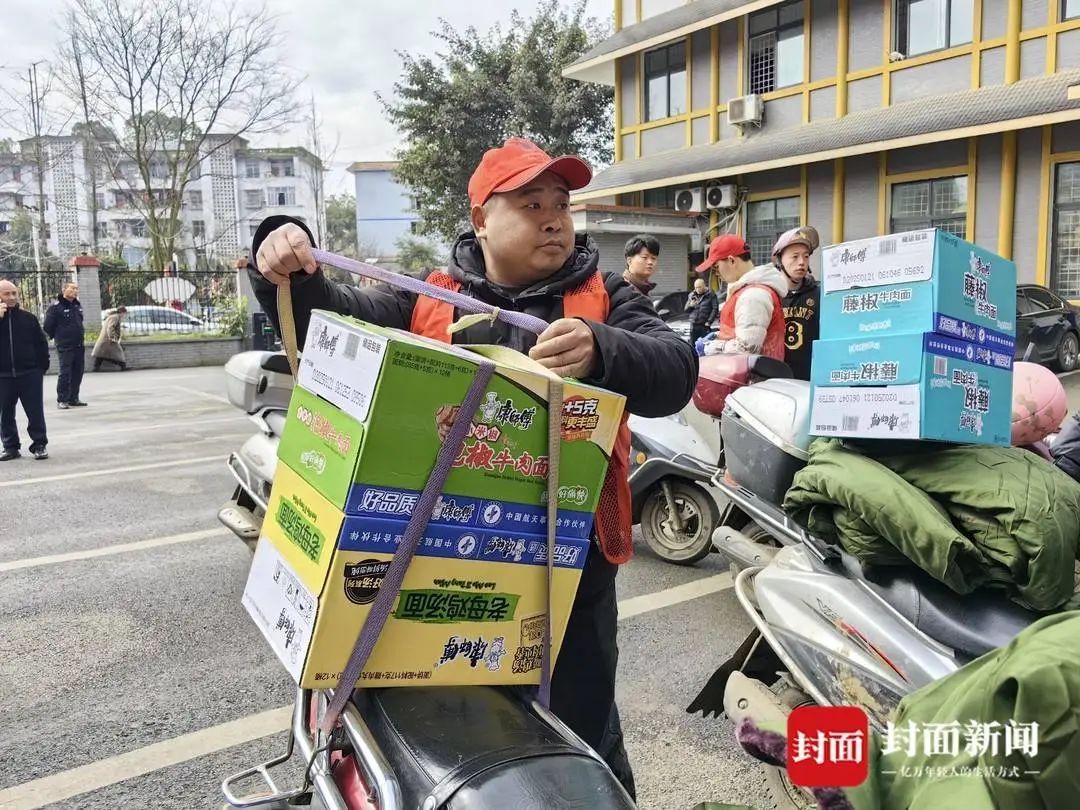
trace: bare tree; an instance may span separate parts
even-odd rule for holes
[[[188,186],[202,164],[222,149],[231,152],[243,138],[276,131],[296,121],[297,107],[293,98],[299,81],[284,68],[279,57],[281,42],[276,20],[261,9],[242,11],[234,1],[224,6],[207,0],[76,0],[66,24],[68,38],[78,38],[80,67],[71,54],[64,61],[68,88],[76,88],[80,71],[87,84],[85,118],[111,125],[120,134],[114,142],[102,145],[100,156],[107,164],[113,180],[127,191],[125,203],[141,217],[150,246],[150,262],[155,269],[167,266],[177,250],[183,225],[181,215]]]
[[[83,144],[88,176],[88,195],[91,227],[90,232],[90,242],[93,254],[97,254],[98,240],[98,181],[99,147],[95,123],[91,117],[87,68],[82,56],[79,37],[75,35],[75,21],[71,20],[68,26],[69,46],[67,51],[63,53],[69,67],[74,74],[75,85],[69,89],[75,93],[82,111],[82,126],[79,131]]]
[[[336,136],[333,148],[328,148],[322,134],[323,121],[319,113],[313,95],[310,99],[307,120],[307,133],[310,151],[318,162],[309,178],[310,186],[316,207],[316,237],[318,244],[324,244],[327,227],[325,188],[325,175],[329,171],[340,143],[340,133]]]

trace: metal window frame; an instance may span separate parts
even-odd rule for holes
[[[907,23],[909,15],[908,9],[915,0],[894,0],[893,7],[894,18],[896,22],[892,45],[895,50],[907,57],[920,57],[968,44],[974,41],[975,33],[973,25],[972,36],[965,42],[953,42],[951,36],[954,0],[942,0],[945,4],[944,33],[944,45],[916,53],[910,53],[908,49],[910,44],[907,39]],[[982,0],[973,0],[974,4]],[[1061,0],[1063,5],[1067,0]]]
[[[1059,16],[1060,22],[1064,22],[1077,19],[1080,19],[1080,3],[1078,3],[1076,12],[1070,16],[1067,12],[1069,0],[1060,0],[1060,7]]]
[[[1056,279],[1059,248],[1058,215],[1060,211],[1080,211],[1080,201],[1060,204],[1057,201],[1060,176],[1062,167],[1080,165],[1080,161],[1065,161],[1055,164],[1052,177],[1050,238],[1050,263],[1046,287],[1057,297],[1067,301],[1073,298],[1059,291]]]
[[[807,7],[804,0],[789,0],[789,1],[748,15],[745,27],[745,71],[748,94],[762,94],[775,91],[784,87],[797,86],[800,82],[782,86],[778,84],[778,62],[776,58],[782,33],[797,29],[805,39],[806,33]],[[775,35],[774,53],[772,75],[769,87],[756,89],[750,85],[752,74],[750,67],[751,50],[750,45],[752,40],[767,34]],[[752,35],[750,22],[753,17],[769,13],[774,14],[777,22],[772,28],[767,28]],[[801,7],[801,14],[798,21],[780,24],[780,14],[783,9],[797,6]],[[802,82],[808,81],[808,77],[803,75]],[[805,52],[806,43],[802,45]]]
[[[968,197],[964,198],[965,208],[960,215],[955,213],[949,216],[935,216],[933,208],[934,202],[934,185],[940,182],[963,179],[970,184],[970,176],[963,174],[957,174],[914,180],[892,182],[888,184],[888,216],[887,225],[890,234],[931,227],[942,227],[947,224],[952,224],[962,220],[964,225],[964,234],[963,238],[967,239]],[[895,217],[893,210],[894,193],[897,188],[923,184],[928,185],[928,210],[925,217]]]
[[[746,205],[745,226],[747,243],[751,244],[753,240],[765,237],[770,238],[770,246],[776,243],[781,235],[790,229],[774,227],[769,229],[752,230],[750,212],[751,206],[763,204],[771,204],[773,208],[772,222],[777,222],[776,212],[778,203],[782,201],[795,200],[801,207],[802,201],[801,195],[790,195],[782,197],[775,197],[767,199],[748,201]]]
[[[682,48],[682,65],[681,70],[685,75],[689,69],[687,62],[687,40],[684,39],[644,52],[642,56],[642,83],[641,92],[643,96],[643,110],[645,122],[660,120],[674,116],[671,110],[671,76],[680,70],[673,70],[670,55],[672,49]],[[665,77],[665,101],[663,115],[651,116],[648,88],[650,79]],[[648,55],[664,52],[665,64],[663,70],[650,72],[648,68]]]

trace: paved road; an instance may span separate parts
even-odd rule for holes
[[[267,757],[282,744],[281,715],[265,714],[290,702],[290,683],[238,602],[251,558],[240,542],[217,530],[216,510],[232,487],[222,459],[250,433],[251,423],[224,402],[224,377],[220,368],[88,374],[83,394],[90,408],[48,412],[51,460],[38,462],[27,459],[0,465],[0,800],[0,808],[220,808],[220,777]],[[748,628],[714,558],[688,570],[662,564],[640,546],[638,556],[619,576],[619,594],[627,616],[621,623],[620,703],[638,781],[640,806],[649,810],[686,810],[704,799],[768,807],[758,769],[735,749],[729,722],[688,716],[683,708]],[[691,599],[676,587],[699,579],[710,593]],[[240,743],[218,751],[223,723]]]

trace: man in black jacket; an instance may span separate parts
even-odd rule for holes
[[[704,279],[695,279],[693,292],[689,296],[684,309],[690,312],[691,333],[690,342],[692,346],[698,339],[705,336],[709,331],[719,312],[719,306],[717,296],[707,285]]]
[[[79,407],[87,405],[78,398],[84,371],[84,336],[83,311],[78,298],[79,288],[75,282],[68,282],[55,303],[50,306],[45,315],[44,332],[55,341],[60,366],[57,384],[57,402],[62,410],[71,406]]]
[[[650,302],[617,274],[604,272],[601,277],[610,304],[605,322],[563,317],[563,295],[596,275],[599,255],[591,239],[575,234],[569,210],[569,192],[588,183],[592,171],[577,157],[550,158],[529,141],[513,139],[486,154],[469,183],[472,231],[460,237],[453,246],[447,271],[467,295],[505,309],[528,313],[551,323],[540,337],[498,321],[484,320],[454,334],[454,343],[504,345],[528,354],[561,376],[571,376],[625,395],[628,411],[650,417],[676,413],[689,401],[696,380],[697,362],[693,350],[657,317]],[[617,610],[614,584],[617,566],[607,560],[595,540],[588,555],[552,681],[552,708],[572,729],[605,758],[632,796],[634,787],[614,698],[615,687]],[[249,270],[257,298],[277,328],[275,284],[291,284],[298,336],[305,333],[312,308],[324,308],[385,326],[410,329],[416,295],[383,285],[360,288],[331,282],[318,268],[310,251],[314,241],[304,223],[282,216],[266,219],[256,231],[251,252],[257,263]]]
[[[785,361],[792,370],[795,379],[810,380],[812,347],[819,334],[820,288],[810,271],[810,257],[819,244],[819,238],[815,229],[809,226],[803,226],[784,233],[775,244],[773,256],[774,262],[784,275],[788,283],[788,292],[783,301],[786,326],[785,337]]]
[[[11,281],[0,280],[0,444],[0,462],[20,458],[20,440],[15,416],[17,404],[21,402],[28,421],[28,430],[31,440],[30,451],[36,460],[48,459],[46,430],[43,401],[43,376],[49,365],[49,356],[47,340],[36,317],[20,307],[18,290]]]

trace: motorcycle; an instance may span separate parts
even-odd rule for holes
[[[790,378],[792,372],[785,364],[767,357],[754,355],[717,355],[703,359],[693,401],[677,414],[660,418],[630,417],[631,451],[629,480],[632,498],[634,524],[640,524],[646,544],[663,560],[678,565],[694,565],[715,550],[712,538],[717,527],[726,523],[745,528],[748,521],[741,512],[732,509],[730,500],[711,483],[725,463],[723,445],[717,419],[709,412],[718,410],[728,392],[742,386],[770,379]]]
[[[752,532],[723,525],[712,538],[734,573],[734,594],[755,627],[739,649],[717,670],[686,711],[728,715],[736,724],[746,716],[785,724],[788,713],[802,705],[849,705],[862,707],[879,732],[904,695],[944,677],[983,654],[1005,644],[1040,616],[992,593],[959,595],[914,567],[866,571],[854,557],[816,537],[788,518],[779,506],[798,469],[805,465],[809,443],[810,384],[794,380],[770,380],[730,393],[720,417],[727,469],[715,475],[712,484],[752,521]],[[765,765],[767,783],[779,809],[818,807],[809,795],[789,781],[786,770]]]
[[[286,751],[280,756],[225,778],[221,787],[229,808],[283,808],[307,806],[338,810],[493,810],[511,807],[588,807],[603,810],[631,810],[636,806],[602,758],[553,714],[532,698],[532,689],[504,687],[401,687],[355,690],[331,735],[319,731],[329,700],[329,692],[297,689]],[[219,512],[219,519],[253,550],[258,539],[276,466],[277,446],[284,426],[293,382],[285,355],[256,351],[237,354],[226,365],[229,401],[250,415],[258,430],[227,462],[236,483],[235,491]],[[303,770],[302,784],[292,788],[280,786],[274,775],[298,754]],[[254,781],[261,783],[253,790],[243,788]]]

